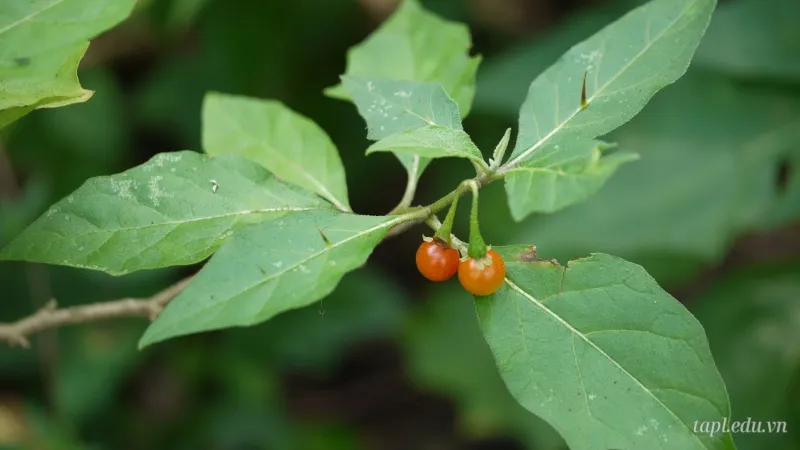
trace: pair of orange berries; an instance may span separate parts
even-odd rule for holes
[[[476,296],[485,296],[490,295],[497,291],[503,283],[506,273],[505,264],[501,256],[493,250],[488,250],[484,258],[477,259],[469,258],[461,262],[459,252],[449,246],[440,239],[435,238],[434,240],[423,242],[416,253],[416,264],[419,271],[424,277],[432,281],[444,281],[452,277],[457,271],[459,280],[464,289]]]

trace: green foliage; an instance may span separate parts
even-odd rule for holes
[[[253,225],[236,232],[197,275],[190,285],[171,302],[148,329],[140,342],[141,347],[172,337],[203,331],[260,323],[284,311],[305,306],[322,298],[331,292],[344,274],[362,265],[392,225],[399,222],[394,218],[345,214],[332,211],[312,211],[285,219]]]
[[[57,203],[0,252],[0,259],[31,261],[93,269],[119,275],[139,270],[196,263],[210,256],[233,231],[243,225],[261,222],[303,211],[328,207],[325,203],[314,196],[285,185],[256,164],[241,157],[230,156],[211,159],[192,151],[158,154],[147,163],[117,175],[90,179],[79,189]]]
[[[452,398],[458,404],[460,431],[474,438],[478,438],[508,433],[527,444],[528,448],[547,450],[561,450],[566,448],[563,440],[549,425],[526,410],[511,396],[494,366],[491,353],[480,330],[469,294],[452,289],[448,286],[433,290],[420,309],[408,323],[404,333],[403,344],[410,374],[421,386]]]
[[[462,130],[432,125],[391,135],[371,145],[367,150],[367,154],[382,151],[390,151],[402,154],[416,155],[424,159],[446,157],[460,157],[469,159],[479,164],[483,164],[483,159],[480,151],[475,145],[467,133]]]
[[[798,189],[787,189],[783,196],[774,188],[774,178],[780,160],[797,141],[800,121],[800,98],[767,89],[746,86],[694,70],[672,88],[669,95],[658,96],[646,111],[612,136],[622,148],[634,149],[642,155],[641,160],[621,169],[598,194],[585,202],[554,214],[523,223],[511,242],[536,242],[541,254],[562,259],[576,258],[594,250],[610,253],[642,264],[659,278],[682,278],[693,265],[712,262],[721,258],[735,235],[771,223],[768,212],[774,209],[777,220],[779,205],[785,205],[783,223],[791,220],[790,194]],[[663,254],[674,258],[676,263],[665,266],[654,259],[664,259]]]
[[[427,126],[434,126],[452,134],[463,131],[458,105],[447,94],[441,84],[384,79],[367,79],[351,76],[342,76],[343,86],[351,96],[361,115],[367,123],[368,131],[367,138],[380,141],[376,145],[387,150],[396,150],[387,144],[386,139],[391,143],[392,136],[401,136],[406,132],[420,129]],[[399,148],[395,153],[406,168],[412,181],[418,179],[425,167],[430,162],[430,158],[422,158],[418,156],[424,149],[417,151],[412,147],[409,154]],[[480,160],[480,151],[476,155]]]
[[[405,0],[391,17],[365,41],[348,51],[346,74],[365,78],[379,78],[423,82],[440,83],[458,105],[462,118],[469,113],[475,91],[474,83],[476,70],[481,60],[478,56],[470,57],[467,52],[471,46],[469,31],[466,26],[450,22],[424,10],[416,0]],[[325,91],[334,98],[351,99],[344,86],[338,85]]]
[[[401,80],[360,78],[353,76],[342,76],[343,86],[347,90],[361,115],[367,123],[368,131],[367,137],[372,140],[380,140],[394,134],[430,126],[435,126],[455,130],[463,130],[458,105],[447,93],[440,83],[422,83]]]
[[[336,372],[341,363],[340,358],[352,345],[373,339],[389,339],[398,334],[405,318],[404,303],[407,299],[403,286],[387,276],[367,267],[352,272],[341,280],[332,293],[324,298],[319,304],[288,311],[259,326],[229,330],[223,337],[226,347],[236,348],[243,358],[268,360],[272,366],[283,371],[298,372],[317,376]]]
[[[233,9],[218,1],[174,0],[145,6],[149,14],[162,10],[158,45],[170,48],[137,83],[121,83],[108,69],[90,69],[81,79],[96,75],[98,96],[86,105],[29,117],[2,136],[22,179],[22,195],[13,201],[0,200],[0,241],[4,245],[53,199],[63,197],[0,251],[0,258],[93,269],[116,275],[210,260],[141,337],[139,348],[174,337],[233,327],[249,327],[162,344],[139,354],[156,355],[155,367],[192,380],[177,388],[206,394],[209,380],[221,397],[181,405],[199,411],[180,425],[187,436],[163,438],[151,432],[133,444],[144,448],[251,447],[356,449],[377,445],[349,424],[305,418],[302,401],[287,408],[300,416],[289,420],[279,390],[335,379],[347,349],[364,340],[399,338],[414,383],[455,401],[460,432],[475,440],[506,434],[534,449],[732,449],[731,434],[708,435],[693,432],[694,421],[732,419],[782,420],[800,414],[788,401],[800,388],[795,330],[796,264],[737,272],[712,285],[689,304],[699,322],[637,263],[663,283],[696,276],[700,267],[719,263],[742,233],[784,233],[800,217],[799,100],[795,87],[759,83],[759,79],[795,82],[796,6],[788,0],[737,0],[723,6],[701,45],[715,0],[652,0],[591,36],[637,0],[612,2],[568,19],[561,31],[488,62],[476,102],[480,116],[461,123],[472,107],[479,56],[471,56],[468,28],[426,12],[416,0],[406,0],[372,35],[348,53],[346,72],[327,95],[352,101],[367,124],[367,145],[357,127],[346,131],[340,105],[315,104],[310,94],[335,78],[330,68],[355,27],[346,21],[353,7],[325,1],[309,16],[310,0],[289,4],[252,1]],[[387,233],[446,210],[465,176],[443,161],[434,188],[451,193],[422,207],[412,207],[418,179],[433,158],[470,159],[481,185],[505,179],[505,200],[490,188],[481,193],[482,227],[494,242],[536,242],[539,254],[566,260],[593,253],[564,267],[520,246],[494,247],[505,256],[509,275],[501,290],[486,299],[433,291],[417,309],[404,308],[406,277],[401,285],[371,268],[358,271]],[[13,57],[0,62],[0,127],[37,108],[88,99],[75,74],[88,39],[128,15],[133,2],[91,9],[92,0],[0,6],[0,48]],[[130,350],[137,326],[67,335],[53,401],[70,425],[94,424],[104,409],[118,411],[111,398],[138,361]],[[355,164],[365,153],[394,152],[410,175],[401,205],[386,216],[353,214],[343,161],[357,210],[379,211],[392,187],[363,182],[384,179],[371,163]],[[121,170],[123,149],[152,154],[162,147],[191,148],[201,134],[205,155],[192,152],[160,153],[142,165],[116,175],[91,178],[75,191],[74,181]],[[735,436],[741,449],[795,448],[795,436]],[[13,299],[27,297],[24,265],[4,263],[1,279]],[[374,258],[394,271],[408,266],[406,240]],[[519,129],[510,157],[504,158],[512,133],[507,130],[486,163],[483,155],[508,126],[501,117],[519,113]],[[71,430],[43,421],[58,445],[78,447]],[[13,355],[0,361],[21,374],[34,370],[35,358]],[[635,118],[656,93],[682,76],[692,58],[711,73],[695,69]],[[149,430],[162,419],[117,417],[126,430]],[[314,404],[325,414],[328,385],[312,387]],[[104,279],[90,279],[93,300],[102,299]],[[196,25],[191,53],[176,44]],[[21,41],[43,57],[17,56]],[[371,397],[371,391],[358,385],[348,396]],[[150,142],[151,126],[165,133]],[[497,41],[491,36],[483,42],[489,52]]]
[[[416,0],[404,0],[393,15],[363,42],[348,51],[347,68],[341,84],[327,89],[326,94],[335,98],[354,101],[368,124],[370,132],[368,137],[378,139],[387,136],[389,131],[400,132],[411,128],[415,121],[407,116],[396,116],[386,111],[386,105],[396,105],[398,91],[410,95],[402,105],[410,103],[415,114],[422,112],[424,121],[460,130],[460,121],[454,120],[451,102],[455,101],[455,111],[463,118],[469,113],[475,93],[475,75],[481,60],[479,56],[469,56],[467,51],[471,46],[471,39],[467,27],[444,20],[422,8]],[[412,180],[416,182],[430,160],[397,154]],[[376,90],[363,93],[366,83],[371,81]],[[369,106],[376,100],[379,106],[370,113]],[[391,119],[398,117],[399,124],[387,124]],[[429,99],[431,106],[415,103]],[[425,111],[432,108],[436,104],[436,110]],[[441,123],[435,117],[441,117]],[[440,91],[435,88],[438,83]]]
[[[257,162],[282,179],[318,194],[345,212],[349,210],[345,172],[335,146],[325,132],[311,120],[291,110],[278,101],[267,101],[210,92],[205,99],[203,107],[203,149],[210,155],[238,154]]]
[[[715,0],[656,0],[636,9],[590,38],[570,49],[562,58],[533,81],[520,111],[518,140],[511,156],[511,164],[525,163],[539,152],[584,145],[580,142],[611,132],[638,113],[655,93],[683,75],[706,28],[716,4]],[[506,180],[510,204],[514,218],[518,220],[537,209],[517,199],[531,194],[519,186],[540,187],[530,182],[528,173],[509,173]],[[585,80],[587,108],[581,102],[581,80]],[[611,169],[620,163],[611,162],[606,165]]]
[[[51,108],[88,100],[93,93],[82,88],[77,76],[77,67],[88,47],[88,40],[125,19],[132,10],[135,0],[125,0],[109,4],[101,0],[39,0],[26,2],[5,2],[0,8],[0,54],[4,55],[0,63],[0,127],[4,126],[35,108]]]
[[[587,140],[575,142],[561,151],[549,151],[545,150],[535,153],[532,158],[507,172],[506,185],[511,213],[515,220],[521,220],[531,212],[546,212],[551,213],[575,203],[585,200],[599,190],[621,164],[639,159],[636,153],[624,152],[603,155],[611,146],[599,141]]]
[[[511,392],[523,406],[550,422],[562,435],[572,449],[617,448],[644,448],[723,449],[734,448],[730,433],[711,437],[696,434],[693,430],[695,420],[720,420],[731,415],[724,384],[716,369],[702,328],[686,309],[668,294],[640,267],[617,258],[601,254],[570,262],[567,268],[548,261],[536,262],[525,247],[496,247],[506,260],[507,274],[506,284],[492,296],[475,300],[482,330],[494,354],[500,372]]]

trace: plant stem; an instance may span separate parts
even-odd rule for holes
[[[444,222],[438,230],[436,230],[435,237],[437,237],[443,241],[449,246],[451,242],[452,229],[454,222],[460,195],[456,193],[446,216]],[[463,191],[465,184],[461,183],[457,189]]]
[[[420,160],[420,156],[414,156],[411,169],[408,172],[408,179],[404,194],[397,206],[391,210],[388,214],[389,215],[397,214],[403,211],[409,207],[413,201],[417,186]]]
[[[480,232],[479,221],[479,186],[474,182],[469,182],[469,187],[472,192],[472,206],[470,216],[470,229],[468,255],[476,260],[484,257],[486,253],[486,245]]]

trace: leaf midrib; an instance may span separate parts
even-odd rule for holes
[[[232,212],[218,215],[201,217],[196,217],[186,220],[175,220],[162,222],[146,225],[124,228],[98,228],[88,233],[70,234],[77,237],[110,232],[116,232],[136,230],[172,225],[180,225],[211,220],[244,215],[274,212],[299,212],[323,209],[323,207],[288,207],[286,208],[272,208],[256,209]],[[70,214],[84,218],[72,212],[64,212],[64,214]]]
[[[291,265],[289,265],[283,270],[267,276],[255,283],[233,294],[226,299],[220,301],[205,305],[201,308],[195,309],[193,313],[184,316],[183,319],[196,316],[205,311],[240,296],[245,293],[281,276],[336,248],[353,240],[381,229],[392,226],[396,223],[401,222],[406,219],[399,217],[394,219],[386,221],[362,231],[330,245],[326,245],[322,250],[311,254],[305,258]],[[172,323],[169,327],[175,327]]]
[[[613,83],[647,52],[655,43],[663,38],[679,21],[684,19],[687,12],[697,4],[698,0],[688,2],[688,6],[681,11],[671,23],[667,26],[657,35],[645,45],[643,49],[632,58],[611,78],[591,95],[587,100],[589,104],[597,98]],[[510,167],[514,166],[524,159],[551,139],[554,135],[560,131],[584,109],[578,108],[546,135],[508,163],[506,165]],[[557,107],[560,102],[556,102]]]
[[[309,172],[301,165],[297,162],[290,159],[279,150],[268,142],[254,135],[247,130],[236,120],[235,121],[231,114],[228,118],[230,123],[257,145],[261,146],[267,149],[272,155],[280,158],[295,169],[304,178],[319,189],[323,193],[321,195],[332,203],[340,210],[347,213],[351,212],[351,209],[346,206],[342,201],[327,188],[327,186]]]
[[[581,332],[564,319],[531,295],[525,291],[508,278],[505,278],[505,282],[509,287],[554,318],[575,336],[579,337],[590,346],[593,348],[632,380],[645,392],[688,430],[690,435],[699,443],[702,448],[708,448],[691,428],[656,396],[652,392],[648,387],[644,385],[641,381],[623,367],[609,355]],[[563,268],[565,276],[567,268]]]

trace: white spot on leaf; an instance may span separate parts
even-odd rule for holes
[[[154,206],[159,206],[161,199],[171,197],[172,195],[163,190],[159,185],[159,182],[164,178],[161,176],[155,176],[150,179],[148,184],[149,192],[149,198]]]
[[[157,155],[149,162],[142,167],[144,171],[148,172],[157,167],[160,168],[164,167],[165,163],[177,163],[182,159],[182,155],[173,153],[162,153]]]
[[[113,179],[110,179],[111,189],[118,197],[124,200],[133,200],[134,196],[131,190],[138,187],[138,183],[134,180],[121,180],[117,181]]]

